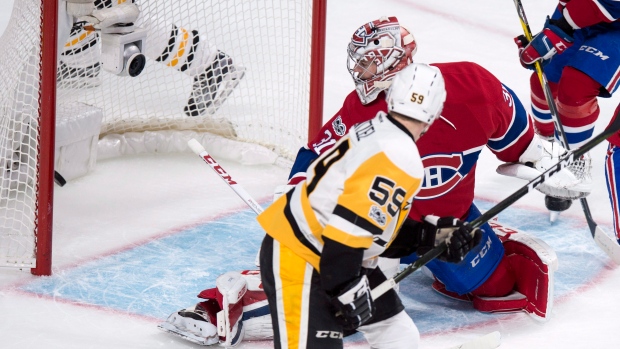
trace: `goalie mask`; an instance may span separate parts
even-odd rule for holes
[[[356,90],[361,102],[365,105],[375,100],[380,92],[388,88],[394,75],[412,62],[412,58],[418,48],[414,36],[406,29],[400,25],[396,17],[382,17],[377,20],[365,24],[355,31],[348,46],[348,56],[347,67],[356,85]]]

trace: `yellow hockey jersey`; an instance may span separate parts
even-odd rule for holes
[[[278,199],[256,218],[268,235],[289,248],[312,265],[318,271],[324,236],[349,247],[365,249],[363,267],[375,268],[377,258],[392,242],[409,212],[413,198],[420,188],[423,173],[423,166],[413,138],[405,127],[383,112],[379,112],[373,119],[356,125],[329,151],[323,154],[308,167],[306,179]]]

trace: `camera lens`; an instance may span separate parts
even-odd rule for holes
[[[146,62],[145,56],[142,54],[137,54],[133,56],[132,56],[129,61],[128,63],[127,72],[129,76],[134,77],[138,76],[143,70],[145,66]]]
[[[125,46],[123,57],[124,59],[124,65],[125,75],[128,75],[132,77],[136,77],[141,73],[145,66],[146,62],[145,56],[141,52],[138,46],[133,43]]]

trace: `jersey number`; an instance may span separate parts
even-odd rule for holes
[[[404,189],[400,187],[395,187],[396,183],[384,177],[378,176],[377,175],[368,194],[369,198],[380,206],[385,206],[387,203],[387,211],[393,218],[398,213],[403,203],[404,197],[406,193]]]
[[[331,166],[342,158],[349,149],[350,145],[348,139],[341,142],[338,146],[331,150],[325,153],[319,159],[315,160],[318,161],[314,169],[315,174],[314,177],[307,187],[307,193],[310,194],[315,188],[318,183],[325,174],[329,168]]]
[[[418,104],[422,104],[424,100],[424,95],[419,94],[414,92],[411,97],[411,102],[418,103]]]

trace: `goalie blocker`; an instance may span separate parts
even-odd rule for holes
[[[160,330],[179,336],[184,339],[202,345],[214,345],[219,343],[225,347],[235,346],[243,340],[267,340],[273,338],[273,330],[266,296],[261,286],[259,271],[245,271],[239,272],[227,272],[216,279],[216,287],[204,290],[197,296],[205,299],[194,306],[171,314],[165,322],[159,325]],[[436,280],[432,285],[435,290],[449,297],[472,302],[474,308],[480,311],[501,313],[523,311],[531,315],[534,319],[544,321],[550,315],[553,304],[554,274],[558,267],[557,256],[550,247],[538,238],[492,221],[490,224],[502,242],[507,256],[504,260],[508,264],[504,270],[520,269],[517,279],[510,279],[513,283],[506,282],[507,278],[491,278],[473,293],[461,295],[447,291],[440,281]]]

